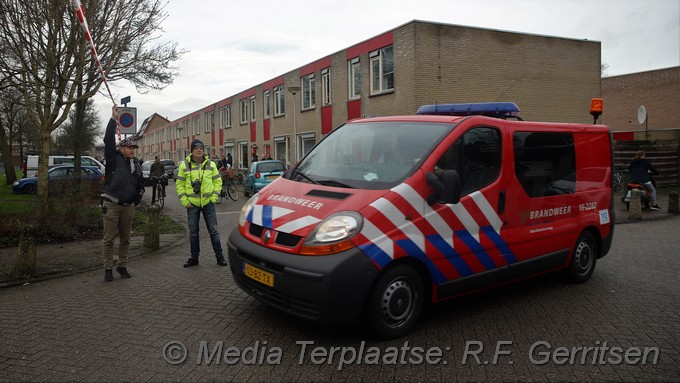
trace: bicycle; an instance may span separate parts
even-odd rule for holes
[[[617,193],[623,193],[626,188],[627,181],[627,177],[625,173],[622,171],[618,171],[613,174],[614,182],[614,191]]]
[[[222,185],[222,189],[219,195],[217,203],[221,203],[223,198],[228,196],[231,200],[236,201],[239,199],[239,194],[235,184],[236,177],[231,173],[227,171],[223,173],[222,178],[223,182]]]
[[[164,198],[165,198],[163,190],[163,186],[162,184],[167,182],[167,174],[160,177],[156,176],[151,177],[152,181],[154,181],[155,194],[156,200],[161,210],[164,206]],[[152,203],[154,203],[153,196],[152,197]]]

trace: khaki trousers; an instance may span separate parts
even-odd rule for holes
[[[103,214],[103,231],[102,252],[103,262],[105,269],[109,269],[113,267],[113,254],[115,237],[119,236],[119,246],[117,267],[126,267],[127,265],[132,224],[135,206],[132,204],[124,206],[105,200],[104,201],[104,206],[107,212]]]

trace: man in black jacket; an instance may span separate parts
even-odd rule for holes
[[[646,155],[643,150],[636,151],[635,159],[630,163],[629,167],[630,177],[631,181],[642,184],[645,188],[650,198],[650,210],[662,210],[657,204],[656,197],[656,191],[650,175],[657,175],[660,173],[654,167],[649,160],[645,159]]]
[[[133,140],[128,138],[115,145],[115,136],[117,124],[118,110],[114,105],[111,118],[107,126],[104,138],[106,163],[105,168],[105,186],[101,197],[104,234],[102,244],[102,253],[105,272],[105,281],[112,281],[113,251],[115,237],[119,235],[119,251],[116,271],[124,278],[132,277],[127,270],[127,265],[132,223],[135,206],[139,204],[144,193],[141,163],[135,156],[135,149],[139,147]]]

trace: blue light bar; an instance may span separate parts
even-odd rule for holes
[[[476,103],[454,104],[424,105],[420,107],[416,113],[423,115],[439,115],[464,116],[479,115],[493,117],[513,117],[518,115],[520,111],[517,105],[513,102],[491,102],[487,103]]]

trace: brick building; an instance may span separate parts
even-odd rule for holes
[[[615,138],[623,140],[680,140],[680,66],[670,68],[602,78],[602,97],[604,101],[604,112],[602,116],[602,123],[610,126],[615,133]],[[647,121],[641,124],[638,121],[638,109],[643,105],[647,112]]]
[[[680,184],[680,67],[669,68],[602,78],[602,97],[604,101],[604,111],[601,121],[613,129],[615,142],[615,168],[627,173],[628,165],[633,158],[637,150],[645,150],[647,157],[654,165],[660,173],[655,179],[658,187],[675,187]],[[646,118],[639,122],[638,111],[642,105],[646,109]]]
[[[228,151],[233,154],[235,167],[244,169],[255,152],[260,158],[268,154],[289,164],[295,162],[326,134],[349,119],[372,115],[413,114],[421,104],[461,102],[514,101],[520,106],[523,119],[586,123],[593,121],[588,113],[591,98],[600,96],[600,42],[561,38],[419,21],[415,20],[240,92],[165,124],[146,129],[141,144],[144,159],[150,159],[156,154],[179,161],[186,157],[190,143],[195,137],[202,140],[211,156],[224,157]]]

